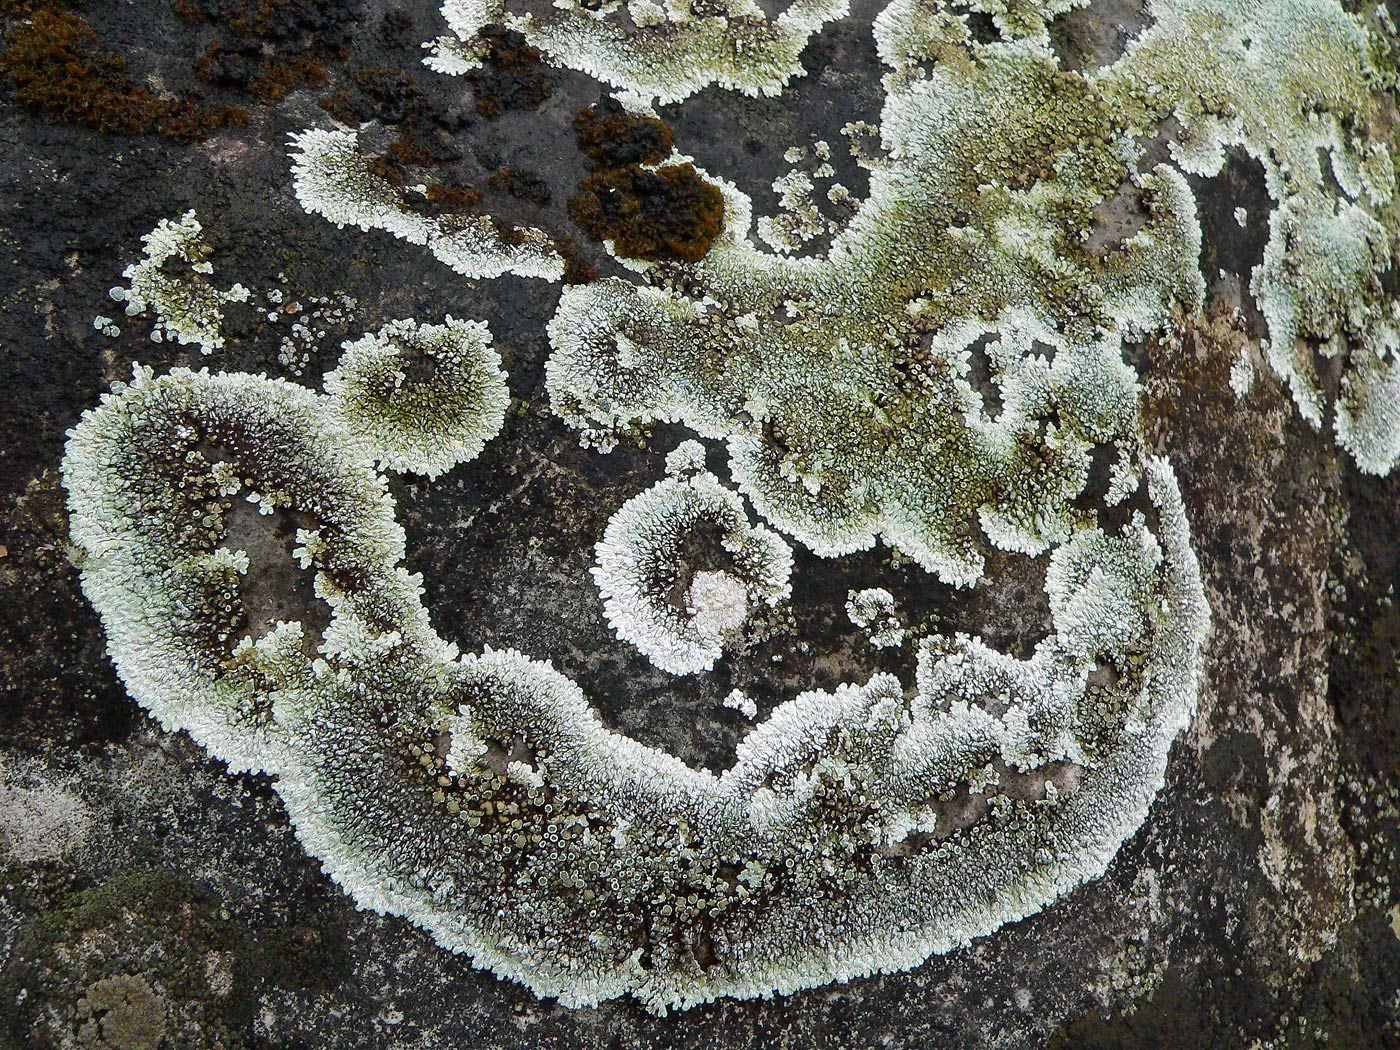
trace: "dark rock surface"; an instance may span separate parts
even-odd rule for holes
[[[582,266],[618,270],[570,221],[566,204],[589,174],[572,122],[602,91],[576,74],[537,71],[504,39],[483,83],[499,96],[484,107],[467,86],[424,71],[418,44],[443,30],[431,3],[268,3],[299,15],[258,22],[258,3],[140,3],[75,7],[134,83],[201,107],[240,106],[247,123],[202,129],[193,143],[70,122],[0,86],[0,1045],[45,1047],[1181,1047],[1400,1046],[1400,614],[1393,601],[1400,574],[1400,477],[1365,477],[1297,413],[1278,381],[1262,367],[1251,399],[1237,402],[1228,378],[1242,341],[1258,340],[1252,303],[1218,284],[1211,313],[1179,342],[1139,348],[1149,435],[1180,476],[1215,618],[1199,715],[1176,745],[1153,813],[1103,876],[1032,917],[914,970],[766,1001],[717,1003],[658,1019],[628,1000],[572,1011],[474,968],[404,921],[358,911],[301,849],[266,779],[231,775],[182,734],[164,733],[125,695],[67,553],[59,466],[66,429],[136,362],[288,374],[278,350],[291,320],[231,309],[228,345],[214,357],[147,339],[148,318],[124,318],[106,294],[156,221],[197,206],[222,281],[283,288],[287,304],[347,293],[357,303],[314,344],[297,378],[314,386],[346,340],[392,317],[473,316],[490,320],[515,398],[504,432],[479,459],[432,484],[403,478],[391,483],[437,630],[453,640],[547,653],[594,698],[607,724],[696,764],[723,769],[748,726],[719,700],[742,684],[765,710],[796,691],[860,677],[882,667],[880,652],[842,650],[844,594],[909,574],[882,550],[831,564],[798,553],[798,622],[767,625],[732,668],[676,683],[612,637],[586,570],[609,513],[654,478],[681,433],[658,428],[646,446],[595,455],[550,412],[543,392],[544,330],[560,286],[514,279],[471,283],[384,234],[340,231],[298,207],[289,180],[285,135],[324,119],[322,104],[382,121],[427,148],[444,184],[471,188],[491,214],[575,239]],[[712,89],[662,112],[681,148],[771,209],[782,144],[810,142],[879,112],[878,71],[865,4],[808,48],[807,74],[779,99],[749,100]],[[980,632],[1011,651],[1037,639],[1045,615],[1011,592],[958,594],[932,584],[916,619]],[[1208,237],[1209,273],[1252,266],[1259,246],[1225,218],[1243,201],[1254,214],[1257,176],[1242,165],[1200,191],[1222,239]],[[1081,13],[1066,48],[1085,62],[1111,45],[1101,25]],[[46,3],[0,0],[5,26]],[[120,338],[93,329],[101,313],[119,316]],[[859,199],[866,189],[855,166],[838,174]],[[219,58],[218,74],[202,77],[198,55]],[[793,638],[825,642],[796,652]]]

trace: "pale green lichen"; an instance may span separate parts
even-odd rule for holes
[[[150,336],[157,342],[170,338],[182,344],[198,345],[206,355],[225,345],[222,330],[224,304],[248,301],[249,291],[240,284],[222,292],[212,284],[211,250],[202,237],[203,227],[192,209],[175,221],[162,219],[143,239],[145,256],[122,271],[130,286],[110,288],[111,299],[124,303],[128,317],[151,311],[156,315],[156,326]],[[107,324],[93,326],[109,334],[119,334],[119,329],[104,318]]]
[[[603,5],[579,4],[569,0],[529,13],[509,13],[503,0],[446,0],[441,11],[454,35],[437,40],[426,63],[438,71],[457,76],[481,65],[482,29],[497,25],[519,32],[552,62],[587,74],[642,101],[676,102],[711,84],[755,95],[776,95],[802,68],[799,56],[811,37],[824,25],[847,14],[848,0],[793,0],[783,12],[770,21],[754,0],[611,0]]]
[[[1145,464],[1160,542],[1139,513],[1119,532],[1085,529],[1050,555],[1053,633],[1027,662],[1000,655],[968,637],[925,640],[912,700],[892,675],[787,701],[742,742],[733,768],[716,777],[603,728],[576,686],[547,665],[508,651],[462,657],[429,626],[418,580],[402,570],[403,541],[368,444],[343,427],[327,398],[275,379],[178,371],[159,379],[145,372],[87,416],[71,438],[65,468],[86,592],[103,612],[118,670],[142,703],[235,766],[270,772],[305,845],[363,906],[403,914],[429,927],[441,942],[572,1004],[632,991],[658,1006],[793,989],[911,963],[991,930],[1102,869],[1160,786],[1167,746],[1192,711],[1206,611],[1180,501],[1165,463]],[[303,627],[285,623],[254,642],[240,622],[239,579],[250,563],[221,544],[233,497],[218,476],[223,463],[260,497],[317,519],[316,590],[333,614],[315,656],[301,646]],[[999,791],[974,793],[988,809],[967,825],[953,805],[973,769],[997,767]]]
[[[293,182],[298,199],[307,210],[320,215],[339,226],[355,225],[364,230],[379,229],[410,243],[426,246],[438,260],[466,278],[492,278],[508,273],[557,281],[564,275],[564,263],[549,237],[536,229],[520,229],[508,240],[489,215],[429,215],[412,210],[395,188],[368,168],[368,158],[360,149],[361,130],[338,128],[329,130],[311,129],[293,136]]]
[[[551,325],[546,380],[553,410],[599,448],[655,422],[681,423],[707,442],[762,519],[818,556],[834,557],[885,542],[952,585],[978,585],[991,547],[1045,559],[1051,632],[1022,660],[965,633],[919,637],[911,690],[890,673],[785,700],[740,743],[734,765],[717,777],[603,727],[577,686],[544,662],[491,649],[465,657],[431,628],[376,461],[384,444],[349,426],[331,398],[264,376],[141,372],[76,428],[64,463],[85,590],[103,616],[116,666],[135,697],[236,767],[270,772],[304,844],[361,905],[406,916],[479,963],[574,1005],[632,992],[656,1008],[786,991],[912,965],[1032,912],[1105,869],[1161,788],[1169,746],[1194,712],[1208,612],[1173,471],[1145,450],[1126,347],[1198,311],[1205,298],[1198,205],[1187,177],[1218,174],[1232,148],[1259,159],[1274,203],[1268,248],[1250,283],[1269,329],[1268,360],[1315,423],[1326,408],[1309,353],[1347,354],[1336,431],[1364,469],[1388,470],[1400,450],[1394,301],[1383,290],[1396,232],[1395,175],[1379,107],[1395,76],[1385,37],[1329,0],[1178,0],[1150,6],[1151,26],[1116,59],[1086,75],[1061,69],[1046,28],[1070,3],[979,2],[1004,39],[979,43],[963,14],[925,0],[894,0],[874,23],[886,94],[867,196],[821,256],[774,255],[753,243],[751,200],[724,181],[725,230],[698,264],[629,262],[637,277],[566,288]],[[804,36],[839,7],[806,6],[754,56],[732,46],[762,28],[750,10],[637,3],[625,32],[614,9],[508,16],[491,3],[448,3],[445,15],[463,42],[491,22],[518,28],[553,60],[600,77],[638,101],[685,97],[709,82],[763,92],[786,81]],[[295,188],[309,211],[423,244],[464,275],[560,275],[542,239],[520,257],[487,220],[445,227],[368,174],[355,132],[309,130],[296,138]],[[258,568],[225,538],[235,497],[310,517],[298,553],[330,615],[318,638],[290,621],[254,638],[240,602],[240,580]],[[706,447],[689,441],[667,459],[673,474],[615,514],[599,558],[676,550],[667,501],[696,489],[742,539],[755,532],[740,498],[705,472]],[[708,628],[671,669],[698,670],[753,602],[746,569],[668,564],[675,597]],[[1101,237],[1099,211],[1122,196],[1142,199],[1142,226],[1118,241]],[[630,610],[613,624],[642,649],[666,647]],[[1166,159],[1143,171],[1148,139],[1166,137]],[[437,61],[459,73],[473,58],[461,49]],[[757,712],[738,690],[730,706]]]
[[[597,563],[591,572],[602,596],[608,621],[620,637],[636,646],[657,667],[676,675],[710,670],[721,653],[727,637],[743,625],[756,605],[775,605],[789,596],[793,554],[785,542],[772,530],[750,523],[741,498],[694,465],[692,449],[667,464],[680,476],[665,479],[626,503],[613,515],[596,549]],[[695,552],[706,564],[686,564],[685,548],[711,531],[717,540],[714,549]]]
[[[372,442],[381,468],[413,472],[432,478],[477,456],[502,427],[509,402],[508,382],[484,322],[458,321],[449,316],[443,325],[421,325],[411,319],[391,322],[377,331],[345,344],[338,367],[324,378],[325,389],[346,425]]]

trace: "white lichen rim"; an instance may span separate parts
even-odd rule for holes
[[[687,449],[673,462],[677,470],[691,470],[690,476],[666,478],[628,501],[612,515],[596,549],[596,565],[590,570],[602,597],[608,622],[619,637],[635,646],[660,670],[679,675],[710,671],[722,653],[727,633],[738,626],[758,603],[775,605],[791,593],[792,550],[775,531],[750,522],[740,497],[722,485],[714,475],[694,469],[694,449]],[[667,594],[678,577],[677,551],[688,532],[707,523],[721,529],[721,546],[733,564],[721,574],[735,583],[746,605],[735,622],[706,622],[701,609],[679,610],[670,603]],[[699,573],[695,580],[719,580]]]
[[[367,155],[360,148],[362,130],[338,126],[330,129],[310,128],[291,136],[293,185],[298,201],[308,213],[318,214],[341,228],[352,224],[366,231],[381,230],[405,242],[427,247],[436,258],[462,276],[471,279],[495,278],[508,274],[554,281],[564,277],[564,262],[549,236],[536,228],[520,228],[509,244],[488,215],[434,216],[414,212],[400,200],[396,188],[367,169]]]
[[[437,39],[425,63],[438,72],[457,76],[481,65],[482,29],[497,25],[520,33],[552,63],[586,74],[627,93],[638,105],[676,103],[710,85],[751,95],[778,95],[791,79],[804,71],[799,57],[815,32],[849,12],[848,0],[794,0],[772,21],[753,0],[728,0],[708,5],[710,13],[694,15],[689,4],[632,0],[625,5],[635,28],[628,29],[609,17],[625,6],[617,2],[595,11],[569,2],[523,14],[507,13],[505,0],[445,0],[440,11],[455,36]]]
[[[362,907],[398,914],[427,927],[442,945],[573,1006],[632,992],[653,1008],[686,1007],[723,995],[751,998],[909,966],[1033,912],[1106,867],[1160,788],[1169,745],[1193,713],[1208,613],[1176,483],[1164,459],[1142,465],[1159,523],[1155,538],[1140,515],[1116,535],[1085,528],[1054,549],[1047,581],[1055,630],[1030,660],[1014,660],[963,636],[925,641],[912,700],[892,675],[788,700],[744,739],[732,769],[717,777],[604,728],[570,679],[514,651],[462,656],[430,627],[418,579],[402,570],[403,536],[370,446],[345,428],[322,396],[280,379],[179,370],[158,378],[146,369],[88,413],[71,434],[63,467],[84,590],[103,618],[116,667],[133,696],[170,728],[180,727],[232,767],[271,773],[303,844]],[[284,623],[256,642],[218,634],[248,556],[221,548],[221,499],[248,489],[257,501],[313,515],[318,539],[302,551],[333,614],[316,656],[303,651],[301,625]],[[939,838],[937,799],[999,765],[1033,792],[995,794],[987,817]],[[676,918],[699,899],[708,912],[691,927]],[[1119,670],[1110,687],[1094,677],[1105,660]]]

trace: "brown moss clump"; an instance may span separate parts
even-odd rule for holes
[[[352,127],[358,127],[362,122],[362,118],[355,100],[348,92],[338,91],[318,99],[320,107],[339,123]]]
[[[176,0],[175,11],[189,22],[216,24],[220,32],[195,65],[204,82],[247,94],[268,105],[280,101],[293,91],[325,84],[328,78],[326,63],[343,61],[349,54],[349,30],[355,16],[349,5],[332,0]]]
[[[166,100],[134,82],[127,76],[125,60],[105,47],[87,20],[52,4],[34,9],[5,36],[5,49],[0,54],[0,72],[20,105],[53,123],[83,126],[110,133],[131,134],[159,133],[182,143],[202,139],[222,128],[247,123],[247,112],[234,106],[207,106],[188,100]]]
[[[295,90],[323,85],[328,79],[327,69],[321,61],[307,55],[286,61],[250,60],[246,51],[217,42],[210,46],[196,64],[200,76],[206,83],[245,91],[264,104],[275,104]]]
[[[492,173],[489,179],[490,187],[503,191],[513,197],[539,207],[547,205],[553,197],[546,182],[532,173],[519,168],[503,167]]]
[[[670,155],[674,142],[672,131],[666,123],[654,117],[640,117],[627,113],[615,99],[605,98],[602,102],[581,111],[574,120],[577,145],[592,170],[601,171],[636,164],[658,164]]]
[[[405,133],[393,141],[383,153],[370,157],[367,162],[368,172],[398,190],[401,205],[412,210],[429,215],[468,215],[482,199],[482,194],[474,189],[443,179],[428,180],[419,169],[437,167],[451,163],[455,154],[435,150],[411,134]],[[426,188],[423,194],[402,192],[406,186],[423,183]]]
[[[479,35],[487,47],[482,66],[467,75],[474,92],[476,109],[482,116],[492,119],[509,110],[532,109],[544,102],[552,93],[558,81],[558,75],[544,64],[539,50],[527,44],[520,34],[497,27],[488,27]]]
[[[700,177],[691,163],[687,163],[650,170],[635,164],[589,176],[582,182],[580,195],[569,201],[570,216],[595,240],[613,240],[615,253],[625,258],[695,262],[703,257],[723,226],[724,202],[720,190]]]
[[[429,204],[428,213],[437,215],[470,213],[482,199],[482,193],[467,187],[440,183],[434,183],[427,187],[426,196]]]
[[[406,134],[400,136],[391,143],[386,152],[391,157],[399,163],[406,166],[430,166],[441,163],[443,159],[418,139]]]
[[[401,70],[382,67],[363,67],[355,70],[349,79],[353,90],[341,90],[320,99],[320,106],[341,123],[356,127],[367,121],[376,121],[386,125],[406,125],[410,127],[439,120],[442,114],[433,112],[413,77]]]
[[[36,11],[51,5],[53,0],[0,0],[0,18],[11,19],[18,19],[28,17]]]
[[[599,270],[584,257],[578,244],[571,237],[564,236],[555,238],[554,247],[565,262],[564,284],[573,285],[590,283],[599,277]]]
[[[579,194],[569,201],[570,216],[594,240],[612,240],[615,253],[625,258],[695,262],[702,258],[722,228],[724,201],[718,188],[702,179],[690,163],[648,167],[662,162],[672,153],[674,141],[670,127],[658,118],[633,116],[614,99],[608,98],[579,112],[574,121],[577,145],[593,173],[582,181]]]

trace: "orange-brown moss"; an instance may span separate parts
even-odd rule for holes
[[[467,214],[482,200],[482,194],[469,188],[450,184],[434,183],[427,187],[426,196],[431,207],[427,210],[433,214]]]
[[[358,107],[354,98],[347,91],[338,91],[317,100],[320,107],[339,123],[352,127],[358,127],[363,122]]]
[[[159,133],[179,142],[199,140],[226,126],[247,123],[247,112],[237,107],[208,105],[185,99],[166,100],[134,82],[127,74],[125,59],[106,47],[86,20],[54,4],[30,9],[26,19],[15,24],[6,35],[4,52],[0,52],[0,72],[20,105],[50,122],[90,127],[107,133],[134,134]]]
[[[406,134],[400,136],[391,143],[387,150],[388,155],[402,165],[424,167],[441,163],[443,159],[418,139],[410,135]]]
[[[671,154],[674,141],[672,131],[666,123],[654,117],[640,117],[627,113],[616,100],[610,97],[581,111],[573,120],[577,144],[592,170],[601,171],[633,164],[658,164]]]
[[[600,272],[583,255],[579,246],[571,237],[562,236],[555,239],[554,244],[555,248],[565,263],[564,282],[570,285],[590,283],[598,278]]]
[[[580,195],[568,202],[571,217],[593,240],[613,240],[616,253],[625,258],[695,262],[702,258],[723,226],[724,202],[720,190],[700,177],[692,164],[668,165],[653,171],[635,164],[591,175],[582,182]]]

